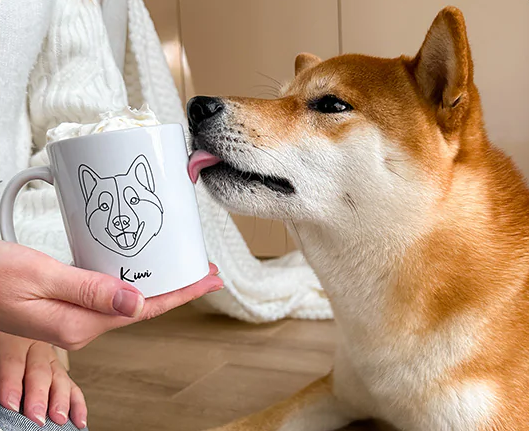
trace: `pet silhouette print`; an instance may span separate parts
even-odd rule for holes
[[[109,177],[101,177],[95,170],[84,164],[79,167],[79,180],[85,203],[86,224],[93,238],[107,249],[126,257],[136,256],[161,230],[163,223],[163,209],[162,204],[155,193],[155,183],[153,174],[147,158],[143,155],[139,155],[131,164],[127,172]]]

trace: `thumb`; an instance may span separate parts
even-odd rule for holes
[[[111,315],[120,315],[130,317],[136,317],[142,312],[145,301],[144,296],[135,288],[129,284],[111,276],[66,265],[61,263],[58,268],[54,268],[49,291],[51,299],[58,299],[88,309]]]

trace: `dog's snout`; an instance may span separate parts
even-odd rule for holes
[[[120,216],[116,216],[113,220],[112,222],[116,229],[124,230],[130,226],[130,219],[128,216],[122,215]]]
[[[205,120],[213,117],[218,114],[223,110],[224,106],[221,100],[218,98],[203,96],[197,96],[188,101],[187,107],[187,112],[190,129],[193,134],[197,134],[199,125]]]

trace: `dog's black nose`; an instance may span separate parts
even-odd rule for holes
[[[221,112],[224,106],[219,98],[216,98],[204,96],[197,96],[189,100],[187,107],[188,120],[191,132],[195,135],[198,131],[198,126],[205,120],[215,116]]]

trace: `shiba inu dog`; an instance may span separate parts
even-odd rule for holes
[[[283,219],[318,276],[331,301],[340,338],[332,373],[277,406],[217,429],[224,431],[330,431],[354,421],[375,418],[407,431],[529,430],[529,192],[521,175],[506,155],[491,145],[484,128],[479,94],[473,79],[473,65],[463,15],[451,6],[438,13],[416,57],[385,59],[359,55],[344,55],[324,61],[310,54],[300,54],[295,60],[295,77],[277,100],[197,97],[187,104],[194,150],[188,169],[194,181],[200,173],[207,189],[222,204],[234,212]]]
[[[106,248],[123,256],[130,257],[137,255],[160,230],[163,223],[163,207],[155,192],[155,185],[153,173],[147,159],[144,155],[140,155],[131,164],[127,172],[110,177],[101,177],[91,168],[86,165],[79,166],[79,182],[86,205],[86,224],[93,238]]]

